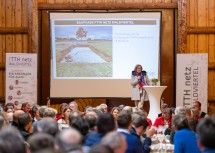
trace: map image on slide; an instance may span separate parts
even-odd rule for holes
[[[54,27],[55,40],[54,41],[55,45],[55,49],[53,54],[55,61],[54,65],[56,65],[56,77],[112,77],[113,72],[112,67],[112,26],[87,26],[61,25]]]

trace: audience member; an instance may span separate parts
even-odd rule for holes
[[[26,153],[26,146],[24,142],[24,140],[19,131],[15,128],[11,126],[7,126],[3,127],[0,131],[0,153]]]
[[[115,124],[113,116],[109,113],[104,113],[102,114],[98,117],[97,126],[98,133],[94,133],[90,134],[87,135],[84,143],[85,146],[91,146],[95,144],[100,142],[102,137],[107,134],[107,133],[112,131],[115,130]]]
[[[75,109],[75,111],[80,110],[78,108],[78,104],[74,101],[70,102],[69,105],[70,109],[74,111]]]
[[[113,107],[111,111],[112,116],[113,115],[115,121],[115,125],[117,128],[117,119],[120,112],[120,109],[117,107]]]
[[[46,108],[44,111],[43,115],[44,119],[46,117],[54,118],[55,120],[56,116],[56,112],[51,108]]]
[[[126,139],[125,138],[121,133],[117,132],[113,131],[115,132],[111,132],[106,135],[102,138],[101,143],[103,145],[109,146],[113,151],[113,153],[124,153],[126,151],[127,147]]]
[[[29,148],[31,153],[39,152],[43,152],[41,151],[45,149],[50,149],[54,150],[54,139],[51,135],[44,133],[39,133],[32,135],[28,140]]]
[[[117,120],[118,126],[118,127],[117,131],[121,133],[125,136],[127,144],[127,148],[125,153],[143,153],[142,145],[136,136],[130,134],[130,130],[132,126],[132,122],[131,115],[128,111],[122,111],[119,115]]]
[[[30,109],[30,104],[28,102],[24,102],[23,104],[22,102],[21,110],[23,110],[25,112],[30,113],[31,107]]]
[[[199,146],[202,152],[203,153],[215,153],[215,117],[206,117],[208,118],[201,119],[198,125],[197,124],[198,141]]]
[[[194,132],[189,129],[188,121],[185,115],[183,115],[179,114],[181,115],[176,115],[173,120],[173,127],[176,132],[174,136],[174,153],[199,153],[200,151],[197,145],[197,138]]]
[[[167,128],[171,129],[171,112],[170,108],[166,108],[164,114],[163,112],[163,116],[159,117],[155,120],[154,126],[156,127],[163,126],[167,129]]]
[[[198,117],[199,116],[201,118],[202,118],[209,116],[205,113],[207,112],[202,111],[201,108],[201,102],[197,101],[195,101],[193,106],[199,111]]]
[[[144,117],[137,114],[132,114],[132,127],[130,131],[130,133],[138,138],[139,142],[142,146],[143,152],[145,153],[149,153],[150,151],[151,139],[152,135],[156,133],[155,129],[154,132],[153,134],[150,130],[148,133],[145,139],[143,144],[142,145],[141,138],[144,134],[146,132],[147,128],[149,125],[147,121]]]
[[[58,125],[55,119],[54,118],[46,117],[42,119],[38,122],[37,129],[37,131],[40,133],[46,133],[52,135],[54,138],[59,131]]]
[[[59,112],[56,116],[56,119],[57,121],[61,119],[64,115],[64,109],[69,106],[68,105],[67,103],[62,103],[61,105],[60,103]]]
[[[166,108],[168,108],[168,105],[166,103],[162,103],[164,104],[161,104],[161,112],[162,113],[158,114],[158,118],[159,117],[163,116],[163,112],[164,113]]]
[[[80,133],[75,129],[71,128],[70,128],[62,130],[57,136],[56,139],[56,150],[62,153],[68,153],[77,151],[78,152],[82,151],[81,143],[82,141],[82,137]]]
[[[199,121],[200,120],[199,111],[199,110],[195,108],[191,108],[191,114],[192,118],[194,118],[198,120]]]
[[[40,120],[39,109],[40,108],[36,105],[34,105],[31,110],[32,114],[32,116],[33,122],[38,121]]]
[[[57,121],[59,128],[59,130],[62,130],[64,128],[68,128],[69,126],[69,116],[71,112],[71,109],[69,107],[65,107],[63,111],[64,113],[62,117],[60,117],[62,118]]]
[[[70,125],[73,129],[74,128],[79,131],[82,135],[84,138],[88,133],[89,129],[89,125],[87,121],[81,117],[75,117],[77,118],[72,118],[74,119],[70,120]]]
[[[186,112],[185,107],[179,106],[177,107],[176,107],[175,111],[175,115],[180,115],[178,114],[185,115],[186,115]]]
[[[18,129],[19,127],[18,117],[26,112],[22,111],[23,110],[16,110],[13,114],[13,122],[10,124]]]
[[[32,135],[33,132],[32,119],[29,113],[26,112],[18,116],[19,130],[24,139],[27,140],[30,135]]]
[[[89,113],[87,113],[85,117],[85,119],[88,123],[90,128],[89,131],[89,133],[94,133],[96,130],[97,116],[93,111],[93,113],[91,112]]]
[[[193,118],[192,117],[192,113],[190,108],[186,107],[185,108],[185,114],[187,119]]]
[[[131,106],[125,106],[124,108],[123,106],[122,112],[125,111],[129,112],[131,115],[132,111],[133,111]]]
[[[99,105],[103,108],[105,114],[106,113],[108,112],[108,106],[105,104],[103,104]]]

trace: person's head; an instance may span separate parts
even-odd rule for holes
[[[46,117],[55,118],[56,114],[56,112],[51,108],[46,108],[43,114],[44,119]]]
[[[73,128],[63,129],[57,136],[56,139],[55,143],[56,141],[56,147],[58,151],[67,152],[69,152],[74,151],[78,149],[79,151],[82,140],[82,137],[80,133],[75,129]]]
[[[110,147],[113,151],[115,153],[124,153],[126,151],[127,147],[126,139],[125,138],[121,133],[117,132],[113,131],[115,132],[111,132],[106,135],[102,138],[101,143],[102,145],[106,145]]]
[[[120,128],[130,130],[131,126],[131,120],[132,122],[131,117],[131,113],[126,111],[124,111],[120,112],[120,113],[117,120],[118,126]]]
[[[193,118],[192,117],[192,113],[190,108],[186,107],[185,108],[185,114],[187,119]]]
[[[179,114],[180,115],[175,115],[173,119],[172,126],[174,129],[175,130],[177,131],[183,129],[188,128],[189,130],[189,126],[188,121],[185,115]]]
[[[8,122],[12,123],[13,119],[13,113],[11,112],[9,113],[5,113],[5,116]]]
[[[215,149],[215,142],[214,144],[215,140],[215,117],[206,117],[208,118],[204,118],[200,120],[198,125],[197,126],[197,127],[198,140],[200,148],[205,148],[203,147],[211,148]]]
[[[124,111],[128,111],[131,115],[132,111],[133,111],[131,106],[126,106],[122,109],[122,113]]]
[[[175,107],[170,108],[171,110],[171,117],[173,118],[175,115]]]
[[[149,124],[146,119],[146,118],[143,117],[137,114],[132,114],[132,125],[135,129],[136,133],[140,136],[142,136],[145,132],[147,128],[149,125]]]
[[[32,119],[29,113],[25,112],[26,113],[21,114],[18,116],[18,120],[19,126],[25,128],[27,132],[28,131],[32,128]]]
[[[166,108],[168,108],[168,105],[166,103],[162,103],[164,104],[161,104],[161,113],[163,114],[164,113]]]
[[[180,115],[178,114],[186,115],[185,111],[186,113],[185,107],[179,106],[177,107],[176,107],[175,111],[175,115]]]
[[[120,112],[120,109],[117,107],[113,107],[111,111],[111,113],[113,116],[116,121]]]
[[[92,106],[86,106],[85,108],[85,112],[84,110],[85,114],[86,114],[90,112],[93,112],[94,110]]]
[[[64,108],[68,107],[68,104],[66,103],[62,103],[63,104],[60,104],[59,110],[60,110],[59,112],[62,116],[64,113]]]
[[[94,130],[94,126],[95,127],[97,122],[97,118],[96,114],[91,113],[87,113],[89,114],[86,114],[85,119],[88,123],[90,127],[91,130]]]
[[[81,117],[76,117],[71,120],[70,121],[70,125],[71,127],[76,129],[77,130],[84,136],[86,136],[88,132],[89,128],[89,125],[87,121]]]
[[[115,129],[115,125],[114,116],[113,118],[112,114],[108,113],[103,113],[105,114],[101,114],[98,118],[97,124],[98,132],[103,135],[107,134],[109,132],[114,130]]]
[[[55,135],[59,132],[59,128],[57,123],[55,119],[48,117],[46,117],[42,119],[38,122],[37,129],[38,133],[45,133],[49,134],[53,136],[57,136]]]
[[[69,105],[70,109],[74,111],[74,110],[78,110],[78,104],[74,101],[70,102]]]
[[[7,126],[3,127],[0,131],[0,152],[3,153],[26,153],[26,147],[24,142],[24,138],[21,135],[19,131],[15,128],[11,126]]]
[[[71,111],[70,107],[65,107],[63,111],[64,115],[63,119],[64,118],[65,119],[69,119],[69,116],[72,110]]]
[[[14,107],[15,107],[13,103],[8,103],[5,105],[5,109],[7,107],[11,107],[14,111]]]
[[[104,104],[99,105],[103,108],[105,114],[108,110],[108,106],[105,104]]]
[[[44,149],[48,149],[50,148],[54,149],[54,138],[48,134],[44,133],[38,133],[36,134],[35,134],[29,137],[28,142],[29,146],[30,146],[29,148],[31,152],[32,153],[36,152],[37,150],[38,152]]]
[[[40,118],[39,111],[39,107],[36,105],[34,105],[31,110],[32,112],[32,118]]]
[[[147,112],[143,110],[139,109],[139,110],[132,113],[132,114],[136,114],[143,117],[147,118]]]
[[[14,112],[13,115],[13,122],[17,123],[18,125],[18,118],[20,115],[25,113],[25,112],[21,110],[18,110]]]
[[[103,113],[105,113],[103,107],[99,105],[100,106],[98,106],[94,109],[101,111]]]
[[[198,118],[199,116],[199,110],[195,108],[192,108],[191,111],[191,116],[194,118]]]
[[[201,102],[197,101],[195,101],[193,106],[198,110],[201,111]]]
[[[190,130],[194,131],[195,132],[196,132],[196,128],[198,123],[198,120],[195,118],[189,118],[185,117],[188,119],[188,122]]]
[[[164,112],[163,111],[163,116],[165,120],[171,120],[171,109],[170,108],[166,108]]]
[[[123,105],[119,105],[118,107],[120,110],[121,112],[125,106]]]
[[[21,110],[25,111],[23,112],[28,112],[29,114],[30,109],[31,111],[30,104],[28,102],[24,102],[23,104],[22,102]]]
[[[8,106],[4,108],[4,111],[7,113],[13,113],[14,111],[13,107],[12,106]]]
[[[72,118],[81,117],[82,117],[83,114],[79,111],[78,110],[75,110],[71,111],[71,112],[69,116],[70,120],[72,120]]]
[[[46,106],[41,106],[39,109],[39,114],[40,118],[41,118],[45,117],[43,116],[46,108],[49,108]]]
[[[136,73],[141,73],[142,69],[142,66],[139,64],[137,64],[134,69],[134,71],[138,72]]]

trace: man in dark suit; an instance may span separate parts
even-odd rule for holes
[[[125,153],[143,153],[142,145],[138,138],[135,136],[130,134],[130,130],[132,126],[131,121],[131,115],[130,113],[126,111],[122,111],[119,115],[117,121],[118,125],[118,129],[117,131],[121,133],[125,136],[127,144],[127,148]]]

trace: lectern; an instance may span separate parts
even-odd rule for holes
[[[168,86],[144,86],[144,88],[148,94],[150,107],[148,117],[150,119],[151,119],[153,125],[155,121],[158,116],[159,113],[161,113],[160,106],[160,102],[161,96],[163,92],[167,87]]]

